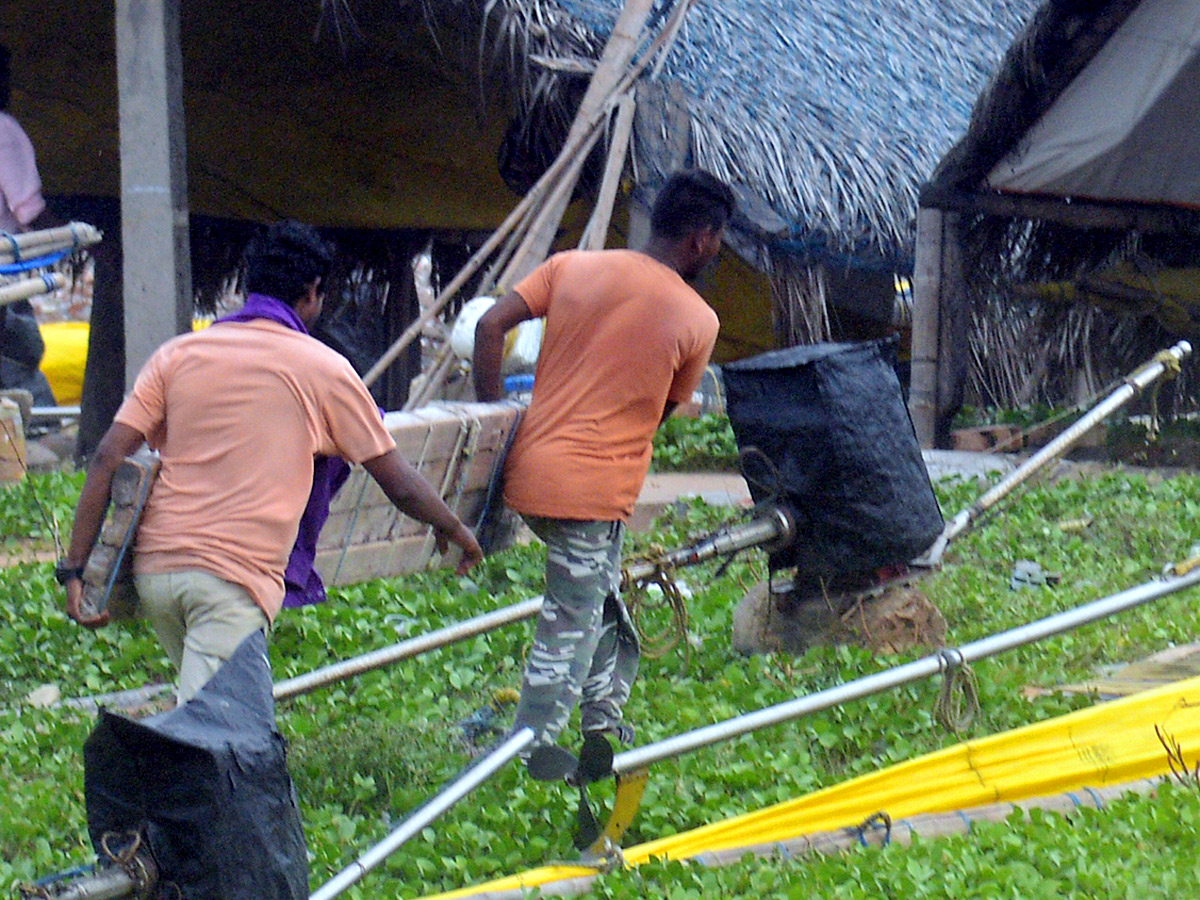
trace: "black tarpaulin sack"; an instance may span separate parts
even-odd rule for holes
[[[943,521],[893,366],[895,339],[857,343],[830,343],[787,348],[723,366],[729,415],[753,498],[758,502],[775,498],[790,504],[797,516],[797,538],[790,546],[770,555],[771,570],[797,566],[798,573],[824,578],[875,573],[879,568],[911,560],[928,548],[942,531]]]
[[[159,896],[174,896],[165,883],[175,884],[184,900],[308,900],[307,853],[294,786],[287,771],[284,740],[275,727],[271,677],[263,632],[256,632],[247,639],[193,699],[169,712],[139,721],[102,710],[97,726],[84,744],[85,796],[89,833],[97,853],[104,859],[104,835],[117,836],[138,831],[147,843],[161,872]]]

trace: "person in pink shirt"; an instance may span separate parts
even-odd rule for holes
[[[42,182],[38,171],[33,145],[20,124],[8,111],[11,89],[11,54],[7,47],[0,45],[0,231],[13,233],[40,226],[46,210],[46,204],[42,194]]]
[[[12,234],[34,228],[49,227],[57,223],[46,208],[32,143],[18,122],[7,112],[11,90],[11,54],[5,46],[0,45],[0,232]],[[28,299],[0,306],[0,389],[18,389],[30,391],[35,406],[54,406],[56,401],[48,381],[39,368],[45,348],[34,310]]]
[[[247,636],[270,626],[284,600],[284,571],[312,485],[314,456],[337,456],[362,465],[401,511],[433,527],[439,551],[454,543],[463,552],[457,569],[463,573],[483,557],[476,539],[423,477],[401,457],[366,387],[345,358],[306,333],[321,311],[333,251],[311,226],[288,222],[271,226],[249,247],[246,270],[247,302],[241,314],[201,331],[176,337],[163,344],[147,362],[93,456],[78,505],[69,551],[55,573],[66,589],[67,615],[90,628],[106,622],[82,612],[82,569],[98,537],[116,466],[145,441],[160,454],[161,466],[139,526],[135,548],[134,571],[140,606],[180,673],[179,701],[192,698]]]

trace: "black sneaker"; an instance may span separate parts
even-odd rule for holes
[[[596,733],[605,735],[611,737],[621,745],[625,747],[631,747],[635,739],[635,730],[633,726],[625,722],[622,722],[599,729],[584,731],[585,738],[588,733]]]

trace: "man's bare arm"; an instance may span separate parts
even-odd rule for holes
[[[482,316],[476,326],[472,367],[473,380],[477,399],[483,402],[492,402],[503,398],[503,389],[500,374],[505,336],[507,332],[522,322],[534,317],[524,300],[517,292],[513,291],[507,294]]]
[[[433,527],[439,552],[445,553],[449,542],[458,545],[464,553],[456,571],[461,574],[483,559],[483,553],[474,535],[444,502],[432,485],[395,450],[363,462],[364,467],[388,497],[402,512]]]
[[[113,475],[123,460],[136,451],[145,441],[145,436],[138,430],[120,423],[114,423],[102,438],[92,458],[76,511],[69,548],[63,563],[68,566],[81,568],[85,565],[98,537],[109,502]],[[80,606],[82,595],[82,581],[73,578],[66,585],[67,598],[66,611],[73,620],[90,627],[97,627],[108,622],[107,613],[97,618],[83,617]]]

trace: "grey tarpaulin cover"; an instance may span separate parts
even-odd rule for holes
[[[894,369],[895,341],[806,345],[772,352],[723,366],[728,413],[743,459],[743,468],[755,501],[779,498],[797,513],[797,541],[770,556],[772,570],[795,566],[804,574],[823,578],[874,573],[883,566],[910,561],[931,545],[944,525]]]
[[[184,900],[304,900],[309,896],[307,854],[294,787],[287,772],[285,743],[275,726],[271,676],[265,636],[258,632],[247,638],[207,685],[190,701],[169,712],[139,721],[102,710],[96,727],[85,743],[85,795],[89,833],[99,855],[104,834],[137,831],[144,835],[160,869],[161,880],[177,885]]]

